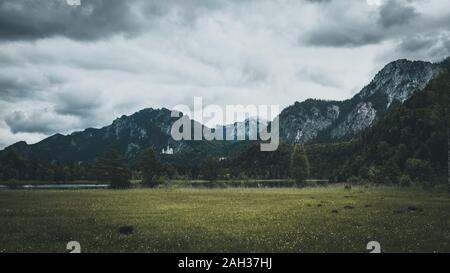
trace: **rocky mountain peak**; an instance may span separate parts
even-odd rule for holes
[[[313,141],[322,142],[343,140],[351,138],[378,120],[394,105],[400,104],[409,98],[417,91],[423,90],[429,83],[433,79],[445,70],[445,64],[450,63],[449,59],[439,64],[420,61],[413,61],[401,59],[390,63],[377,73],[373,80],[356,95],[351,99],[341,102],[313,100],[307,100],[287,108],[280,114],[281,136],[282,141],[289,143],[307,143]]]
[[[415,91],[424,89],[429,82],[441,72],[440,66],[429,62],[417,61],[410,61],[405,59],[401,59],[387,64],[375,77],[370,84],[363,89],[358,96],[364,100],[370,99],[373,96],[385,96],[387,100],[385,107],[386,110],[394,103],[402,103],[412,95]]]

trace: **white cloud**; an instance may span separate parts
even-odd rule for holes
[[[423,1],[413,3],[422,16],[414,25],[383,33],[378,22],[378,2],[371,6],[362,1],[355,5],[353,1],[308,2],[304,1],[211,1],[208,7],[203,1],[185,7],[182,1],[172,1],[165,6],[159,2],[151,11],[159,16],[146,17],[144,12],[150,3],[137,1],[140,6],[132,9],[132,13],[140,15],[135,18],[147,27],[137,35],[126,35],[121,32],[117,35],[87,41],[59,35],[33,40],[14,40],[0,42],[0,82],[14,83],[8,91],[0,90],[2,109],[0,113],[0,145],[7,145],[19,140],[34,142],[53,132],[69,132],[87,127],[107,125],[117,116],[129,114],[146,107],[172,107],[179,104],[191,104],[194,96],[203,96],[206,104],[279,104],[282,108],[307,98],[346,99],[363,87],[386,62],[407,54],[396,49],[403,39],[401,31],[407,34],[418,25],[425,34],[430,29],[439,32],[448,15],[434,4],[427,8]],[[326,31],[340,35],[339,39],[355,37],[355,46],[319,45],[305,42],[314,35],[320,38]],[[4,120],[33,130],[37,133],[12,133]],[[423,51],[419,57],[430,60],[431,52]],[[435,58],[441,56],[434,51]],[[409,52],[409,58],[416,52]],[[366,37],[374,39],[366,42]]]

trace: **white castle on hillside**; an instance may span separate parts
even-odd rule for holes
[[[80,6],[81,4],[81,0],[66,0],[66,3],[71,6]]]
[[[173,147],[172,149],[168,144],[167,148],[162,150],[162,154],[171,155],[175,154],[174,153]]]

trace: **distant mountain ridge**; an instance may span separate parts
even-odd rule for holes
[[[399,60],[386,65],[362,91],[349,100],[343,101],[307,100],[288,107],[280,113],[280,139],[282,143],[292,144],[297,143],[333,142],[352,138],[378,120],[382,118],[387,111],[394,106],[402,103],[417,91],[425,88],[430,81],[450,66],[449,58],[441,64],[435,64],[427,62]],[[12,151],[25,158],[62,162],[75,161],[92,161],[98,156],[109,150],[113,149],[124,154],[129,161],[136,160],[145,149],[152,147],[159,153],[170,147],[175,155],[187,154],[200,150],[218,153],[217,148],[227,152],[235,142],[231,141],[219,144],[194,141],[174,141],[171,137],[171,128],[176,119],[171,117],[171,111],[165,108],[159,109],[148,108],[129,116],[123,116],[113,121],[111,125],[98,129],[91,128],[65,136],[57,134],[31,146],[22,141],[8,147],[3,151]],[[235,136],[251,136],[251,128],[267,122],[252,119],[226,126],[224,134],[230,134]],[[191,125],[197,127],[205,127],[199,123],[191,120]]]
[[[236,122],[232,124],[221,126],[224,131],[224,139],[229,140],[240,140],[244,139],[249,140],[254,140],[258,139],[258,133],[260,128],[264,128],[269,124],[266,120],[256,117],[251,117],[253,118],[248,118],[241,122]],[[220,129],[219,125],[216,129]]]
[[[161,151],[169,144],[171,123],[174,121],[171,117],[171,111],[167,109],[156,109],[149,108],[140,111],[130,116],[123,116],[113,121],[111,125],[98,129],[91,128],[65,136],[58,134],[50,137],[36,144],[28,145],[24,142],[20,142],[6,148],[5,151],[14,151],[23,157],[33,159],[54,160],[63,162],[70,161],[89,161],[101,154],[109,150],[113,149],[126,155],[128,159],[132,159],[138,155],[141,151],[151,146]],[[184,148],[179,145],[173,144],[172,148],[178,152]]]
[[[401,104],[416,92],[424,89],[430,81],[443,72],[448,59],[442,63],[437,64],[420,61],[410,61],[402,59],[390,63],[381,70],[370,83],[351,99],[342,101],[307,100],[303,102],[298,102],[282,111],[280,115],[280,129],[282,142],[291,144],[295,143],[330,142],[350,139],[380,119],[393,106]]]

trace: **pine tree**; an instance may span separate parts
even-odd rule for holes
[[[218,177],[220,172],[221,172],[221,168],[219,163],[217,159],[212,157],[208,157],[204,163],[201,169],[201,173],[204,179],[212,182],[213,181],[217,180]]]
[[[295,145],[291,156],[291,162],[290,166],[291,176],[295,181],[297,186],[303,186],[310,173],[310,166],[306,153],[304,149],[301,145]]]
[[[143,175],[143,182],[142,180],[143,185],[150,187],[155,187],[159,185],[156,181],[157,176],[161,174],[162,167],[160,163],[156,157],[156,155],[153,149],[149,148],[144,154],[141,159],[140,164],[140,169]]]
[[[131,173],[128,167],[124,164],[124,159],[121,155],[114,151],[109,152],[98,158],[94,167],[96,175],[98,180],[103,182],[110,183],[112,188],[129,188],[131,185],[130,181]]]

